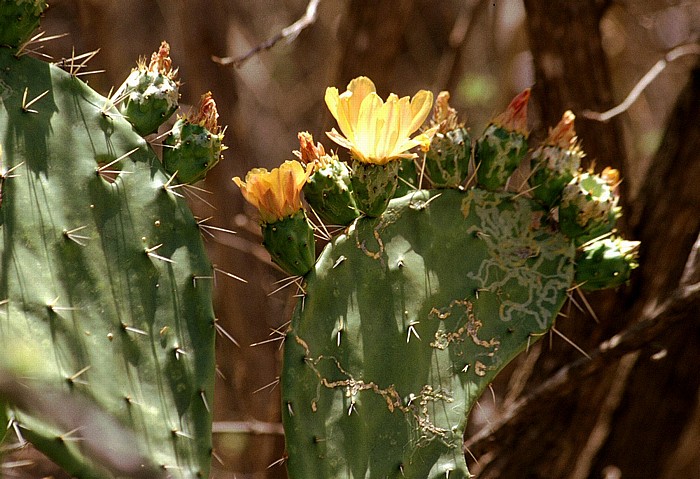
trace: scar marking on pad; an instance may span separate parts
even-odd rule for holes
[[[354,378],[349,372],[345,370],[335,357],[322,355],[312,359],[308,345],[303,339],[295,335],[295,340],[305,351],[306,364],[310,367],[319,380],[316,397],[311,404],[312,411],[317,413],[320,396],[320,388],[335,389],[341,388],[345,390],[345,396],[351,399],[351,409],[355,403],[355,397],[363,391],[370,391],[385,399],[388,411],[392,413],[397,409],[409,418],[413,420],[421,433],[419,442],[429,441],[433,438],[447,439],[451,433],[450,429],[441,428],[435,425],[430,418],[429,403],[440,401],[450,403],[454,401],[452,395],[444,391],[435,391],[431,385],[424,385],[418,395],[410,394],[406,405],[393,384],[385,388],[381,388],[373,381],[367,382],[363,380]],[[331,361],[342,375],[348,379],[330,381],[322,375],[317,366],[321,361]]]
[[[435,316],[441,320],[445,320],[453,314],[455,307],[462,309],[461,314],[466,314],[467,320],[465,324],[455,331],[450,332],[442,330],[438,330],[435,334],[435,341],[431,342],[429,346],[442,350],[446,349],[452,342],[463,342],[467,336],[478,346],[492,349],[494,353],[500,345],[500,341],[494,338],[487,341],[479,338],[478,334],[483,324],[475,315],[473,311],[473,303],[468,300],[453,300],[447,308],[442,311],[434,307],[430,311],[430,316]]]

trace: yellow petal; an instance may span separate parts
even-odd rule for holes
[[[380,116],[382,127],[377,129],[377,135],[374,147],[374,153],[377,158],[387,157],[393,151],[400,136],[400,106],[395,97],[390,97],[380,111]]]
[[[335,87],[327,87],[325,94],[325,102],[329,110],[336,120],[338,119],[338,113],[340,100],[339,95],[339,90]]]
[[[414,137],[414,140],[420,144],[422,152],[428,151],[433,138],[440,128],[441,126],[437,125],[433,127]]]
[[[313,169],[313,164],[308,164],[305,169],[298,161],[287,161],[279,167],[268,172],[265,168],[257,168],[250,171],[246,176],[245,183],[236,176],[233,180],[241,189],[244,198],[259,210],[262,221],[268,223],[275,222],[285,217],[292,215],[302,208],[301,197],[301,191]]]
[[[399,118],[397,123],[398,135],[401,138],[408,138],[415,130],[411,130],[412,127],[414,116],[411,106],[411,101],[409,97],[402,97],[398,103],[398,112]]]
[[[373,82],[367,77],[362,76],[354,79],[347,85],[347,91],[351,93],[350,104],[351,102],[351,107],[349,111],[349,120],[354,124],[355,124],[359,115],[359,111],[363,102],[367,96],[373,93],[376,93],[376,88]]]
[[[337,121],[342,135],[335,130],[326,133],[332,140],[340,145],[349,149],[353,157],[360,161],[378,164],[384,164],[396,158],[414,158],[415,154],[405,152],[418,145],[425,146],[428,137],[424,136],[414,139],[409,138],[424,122],[432,109],[433,95],[430,91],[421,90],[413,98],[407,97],[400,98],[395,94],[390,94],[385,102],[377,95],[374,83],[366,77],[358,77],[349,83],[345,92],[339,95],[337,89],[332,88],[326,89],[326,102]]]
[[[344,148],[351,149],[354,147],[354,143],[343,137],[334,127],[330,132],[326,132],[326,135],[333,141]]]
[[[413,98],[411,101],[411,109],[413,117],[413,120],[409,129],[411,133],[416,131],[425,121],[432,109],[433,101],[433,96],[432,92],[424,90],[420,90]]]
[[[378,124],[378,113],[384,103],[376,93],[372,92],[364,99],[360,108],[357,120],[357,126],[354,141],[356,147],[370,157],[374,156],[374,144],[378,128],[381,128],[381,124]]]

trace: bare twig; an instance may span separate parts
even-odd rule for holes
[[[316,21],[318,14],[318,6],[321,0],[310,0],[308,4],[304,15],[293,24],[283,29],[282,31],[256,46],[244,55],[237,57],[222,57],[212,56],[212,60],[217,63],[224,65],[228,65],[232,64],[237,68],[241,67],[245,62],[263,50],[269,50],[281,40],[286,39],[288,43],[294,41],[301,32]]]
[[[671,50],[648,71],[639,81],[624,100],[624,101],[615,107],[605,112],[595,112],[588,110],[582,111],[582,116],[589,119],[605,122],[618,115],[628,110],[641,94],[648,86],[666,67],[671,62],[683,56],[690,55],[700,55],[700,44],[693,43],[679,46]]]

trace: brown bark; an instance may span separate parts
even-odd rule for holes
[[[619,470],[623,478],[661,477],[664,470],[673,470],[670,460],[682,445],[679,441],[696,408],[700,380],[696,368],[700,342],[697,270],[684,285],[679,284],[700,231],[700,132],[691,126],[700,123],[700,70],[696,70],[679,99],[645,185],[635,204],[627,205],[630,236],[642,240],[640,267],[631,286],[613,294],[590,295],[590,300],[602,323],[594,325],[575,313],[559,328],[586,350],[628,326],[628,330],[594,350],[592,361],[582,359],[570,364],[571,352],[556,346],[539,358],[522,396],[489,433],[467,440],[466,446],[480,459],[479,477],[575,478],[604,477],[604,471]],[[600,2],[525,0],[537,76],[535,95],[545,124],[553,124],[565,108],[603,111],[611,106],[610,88],[598,28],[604,5]],[[622,140],[614,123],[605,125],[577,120],[577,130],[590,156],[597,160],[598,167],[612,165],[626,172]],[[662,310],[661,316],[653,315],[654,308]]]

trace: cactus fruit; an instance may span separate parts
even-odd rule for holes
[[[577,174],[563,190],[561,202],[558,209],[559,225],[562,231],[570,237],[574,238],[579,245],[606,234],[613,230],[616,220],[621,216],[621,210],[617,205],[618,199],[614,191],[619,181],[618,171],[607,167],[600,175],[589,172]]]
[[[531,172],[529,183],[532,188],[532,194],[534,198],[542,203],[547,207],[551,207],[560,197],[566,185],[577,175],[581,161],[584,155],[578,143],[574,127],[575,115],[570,111],[566,111],[556,127],[550,129],[549,134],[543,145],[536,149],[531,156]]]
[[[377,217],[383,213],[389,202],[393,198],[398,185],[400,161],[392,161],[381,165],[352,161],[350,167],[352,171],[351,182],[353,192],[355,196],[358,210],[366,216]]]
[[[163,40],[158,51],[152,54],[150,62],[147,66],[144,60],[139,61],[138,67],[134,69],[114,95],[114,102],[119,105],[119,110],[141,136],[145,136],[155,132],[178,108],[179,92],[179,84],[176,80],[177,70],[172,70],[172,62],[169,56],[170,50],[169,44]]]
[[[198,225],[184,201],[168,187],[169,177],[151,148],[111,104],[74,75],[26,55],[17,58],[9,48],[0,48],[0,137],[2,152],[2,201],[0,205],[0,324],[0,357],[14,353],[24,344],[33,344],[40,375],[22,379],[34,390],[73,398],[70,404],[85,404],[82,427],[67,429],[66,404],[54,403],[60,414],[47,419],[39,400],[8,404],[5,411],[24,436],[75,478],[125,477],[106,466],[105,455],[115,446],[90,434],[106,417],[104,440],[115,431],[127,430],[127,451],[142,459],[138,473],[127,477],[175,478],[208,477],[211,452],[211,403],[213,399],[215,326],[211,298],[213,270],[204,249]]]
[[[628,280],[632,270],[638,266],[636,259],[636,253],[640,242],[623,240],[619,238],[606,238],[582,246],[577,254],[575,280],[582,290],[589,291],[611,288],[622,285]]]
[[[426,154],[441,189],[416,189],[391,200],[383,212],[359,217],[327,244],[302,281],[303,300],[298,303],[286,334],[282,383],[282,413],[287,449],[289,478],[392,478],[427,479],[471,477],[461,447],[468,414],[483,390],[514,357],[550,330],[571,288],[578,282],[587,290],[618,286],[627,281],[635,260],[635,242],[598,239],[579,247],[581,238],[603,227],[598,220],[572,231],[567,216],[611,219],[615,201],[602,201],[617,180],[611,169],[599,177],[577,171],[571,181],[569,152],[559,152],[567,166],[562,173],[556,161],[545,182],[553,197],[550,213],[542,207],[543,198],[533,199],[524,192],[501,191],[526,151],[525,108],[530,91],[525,91],[489,126],[478,144],[482,187],[462,188],[468,172],[467,134],[442,94],[433,127],[433,146],[449,140],[449,132],[460,131],[458,162]],[[344,94],[347,106],[332,88],[325,98],[347,137],[360,138],[381,129],[373,122],[351,122],[354,114],[371,108],[350,103],[358,92],[370,98],[374,91],[370,81],[353,80]],[[350,149],[354,168],[352,191],[357,198],[374,194],[360,173],[372,174],[399,161],[361,162],[355,152],[357,144],[333,131],[328,136]],[[570,116],[565,115],[565,122],[553,130],[548,140],[579,155]],[[565,204],[571,184],[592,194]],[[538,162],[548,158],[547,144],[537,152]],[[613,206],[601,214],[603,203]]]
[[[193,184],[203,179],[206,175],[220,160],[222,151],[227,148],[222,144],[224,133],[217,123],[218,115],[216,105],[210,92],[206,92],[201,98],[198,111],[191,115],[186,115],[177,120],[163,143],[163,164],[165,169],[169,174],[174,175],[179,183],[186,184]]]
[[[526,89],[515,97],[511,102],[505,112],[493,119],[477,142],[475,152],[475,160],[477,171],[477,182],[479,186],[491,191],[495,191],[504,187],[511,175],[520,164],[527,152],[527,139],[528,135],[527,124],[527,106],[530,95],[530,90]]]
[[[270,254],[273,261],[289,274],[296,276],[305,274],[312,268],[315,261],[315,254],[313,229],[304,211],[300,210],[297,213],[274,222],[262,224],[263,244]]]
[[[2,27],[0,30],[0,46],[8,46],[12,48],[17,48],[28,39],[31,34],[39,25],[40,17],[47,5],[44,0],[0,0],[0,24]]]
[[[464,183],[467,178],[472,149],[471,138],[467,129],[457,119],[457,112],[448,105],[449,92],[443,91],[438,94],[431,124],[439,128],[431,142],[430,147],[425,156],[425,171],[435,188],[457,188]]]
[[[300,143],[300,150],[293,152],[304,163],[313,165],[314,169],[303,189],[304,198],[324,222],[331,225],[347,225],[360,215],[355,202],[350,176],[351,172],[346,163],[340,161],[336,155],[327,155],[323,146],[320,142],[314,146],[312,135],[307,132],[300,132],[298,136]]]

